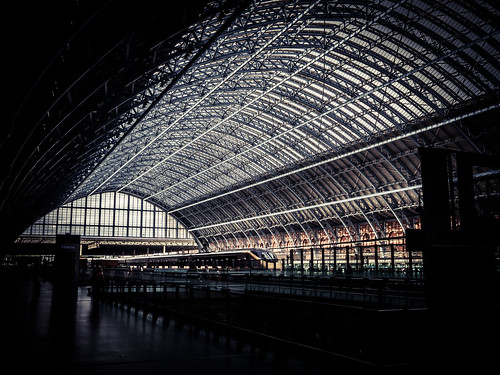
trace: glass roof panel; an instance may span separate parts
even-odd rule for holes
[[[79,196],[110,189],[125,189],[163,202],[166,207],[178,208],[202,198],[241,188],[289,170],[299,169],[316,158],[351,148],[361,148],[384,132],[404,130],[418,119],[432,118],[483,95],[500,81],[498,31],[485,20],[451,1],[442,4],[420,1],[341,2],[343,7],[366,16],[325,19],[324,4],[306,1],[292,4],[270,0],[253,2],[243,14],[187,68],[182,77],[165,92],[159,82],[150,88],[153,100],[142,103],[143,96],[136,100],[145,107],[134,108],[135,113],[144,114],[73,194]],[[349,177],[342,177],[347,191],[363,186],[376,187],[385,183],[386,175],[371,173],[369,169],[357,170],[346,162]],[[167,61],[151,74],[152,82],[158,82],[174,68]],[[348,203],[340,205],[347,215],[360,216],[359,206]],[[368,211],[387,208],[387,201],[367,200]]]

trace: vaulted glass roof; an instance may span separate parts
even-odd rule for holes
[[[430,145],[468,151],[481,149],[463,122],[498,110],[500,81],[500,5],[494,2],[402,0],[354,1],[294,1],[254,0],[234,11],[205,17],[185,30],[183,43],[189,42],[190,51],[166,58],[146,73],[143,88],[133,96],[133,105],[125,112],[116,114],[112,137],[108,136],[84,173],[80,173],[66,192],[65,201],[107,191],[131,193],[159,205],[182,221],[193,234],[208,241],[221,236],[244,236],[259,233],[339,226],[346,227],[355,222],[367,223],[374,228],[383,220],[395,220],[403,227],[408,226],[420,202],[420,183],[418,147]]]

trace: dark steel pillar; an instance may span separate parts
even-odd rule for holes
[[[413,274],[413,262],[412,251],[410,250],[408,250],[408,272],[409,276],[412,276]]]
[[[345,254],[346,268],[347,272],[350,272],[350,267],[349,252],[349,248],[347,245],[345,248]]]
[[[304,253],[302,247],[300,250],[300,271],[303,272],[304,270]]]
[[[324,273],[326,272],[325,255],[325,250],[322,246],[321,248],[321,265],[322,273]]]
[[[391,265],[391,272],[394,273],[395,271],[395,248],[394,244],[391,244],[390,247]]]
[[[314,248],[311,248],[310,251],[310,260],[309,265],[310,263],[309,271],[311,274],[314,270]]]
[[[360,246],[358,246],[359,255],[360,263],[360,270],[363,271],[364,269],[364,259],[363,252],[363,248],[360,244]]]
[[[474,178],[473,171],[475,166],[500,168],[500,160],[483,155],[460,153],[439,149],[419,149],[421,160],[421,170],[424,205],[422,218],[424,273],[432,325],[429,329],[429,344],[435,348],[435,359],[448,373],[455,370],[481,372],[495,363],[496,355],[491,345],[499,331],[495,319],[495,296],[498,291],[495,286],[494,253],[494,244],[499,228],[499,221],[483,215],[475,210]],[[439,334],[433,334],[438,326]],[[456,170],[452,169],[456,160]]]
[[[56,281],[69,285],[76,285],[78,280],[79,274],[80,241],[80,235],[56,235],[56,251],[54,260]]]

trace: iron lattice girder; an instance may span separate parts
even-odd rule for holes
[[[137,191],[176,209],[177,214],[196,228],[208,222],[221,222],[230,217],[253,217],[280,207],[298,207],[333,197],[364,195],[384,188],[406,186],[419,181],[413,170],[419,165],[410,149],[415,146],[400,140],[365,153],[369,162],[357,155],[340,159],[331,165],[336,172],[315,179],[314,174],[324,172],[319,169],[309,171],[315,181],[290,185],[293,174],[280,179],[275,195],[254,193],[236,213],[229,205],[241,201],[239,188],[322,156],[374,142],[377,134],[403,130],[434,115],[445,115],[450,109],[498,89],[500,77],[498,66],[498,29],[479,15],[467,16],[469,11],[452,1],[441,4],[413,1],[342,4],[351,16],[326,18],[322,1],[293,3],[256,1],[222,34],[120,143],[101,165],[74,194],[110,189]],[[298,212],[278,218],[267,218],[258,225],[273,227],[281,222],[321,221],[323,217],[354,217],[358,220],[371,222],[368,216],[385,212],[399,220],[395,211],[403,208],[409,211],[419,203],[417,194],[406,192],[316,210],[312,217]],[[160,95],[162,76],[172,69],[169,60],[155,75],[142,100],[146,102]],[[227,191],[221,206],[205,203],[192,210],[182,206]],[[311,176],[300,178],[302,171],[297,171],[295,177],[308,182]]]
[[[181,210],[183,216],[190,218],[190,222],[200,225],[204,222],[197,220],[201,212],[208,212],[210,216],[209,222],[221,222],[220,217],[240,219],[283,210],[298,208],[319,202],[333,200],[340,197],[362,197],[374,191],[385,191],[391,188],[397,189],[405,183],[398,179],[400,173],[392,172],[391,166],[395,164],[397,160],[406,160],[413,159],[415,164],[420,162],[412,149],[408,149],[389,160],[385,157],[380,158],[380,153],[365,153],[365,161],[357,160],[351,163],[345,163],[343,159],[336,163],[326,165],[321,172],[311,171],[310,176],[304,175],[302,179],[286,184],[287,180],[281,179],[278,184],[269,182],[271,185],[263,190],[259,187],[245,190],[248,194],[241,195],[239,199],[221,200],[215,200],[203,205],[203,211],[198,208]],[[377,215],[382,220],[386,220],[392,216],[387,214],[387,206],[392,207],[393,211],[411,210],[417,206],[419,201],[417,192],[408,191],[364,200],[356,200],[355,204],[351,203],[318,209],[317,217],[313,219],[308,215],[301,214],[301,220],[314,222],[339,222],[340,218],[364,217],[366,221],[377,222]],[[250,211],[243,215],[233,212],[229,215],[215,216],[217,211],[223,207],[231,210],[242,202],[250,207]],[[377,168],[384,173],[384,179],[380,178],[376,180],[365,170],[380,163],[388,163],[387,167]],[[259,227],[264,225],[257,220],[239,226],[253,225]],[[318,192],[321,188],[325,193],[320,197],[314,194],[313,187]],[[407,181],[408,185],[418,184],[419,179],[415,177],[412,181]],[[296,218],[291,217],[287,220],[282,220],[282,223],[296,222]],[[284,199],[277,200],[272,198],[271,191],[276,195]],[[449,142],[457,142],[457,137],[450,137]],[[279,220],[273,218],[275,226],[279,226]],[[235,225],[231,224],[231,230],[235,230]],[[298,174],[291,174],[292,178]],[[296,196],[303,197],[297,200]],[[375,159],[378,155],[379,160]]]

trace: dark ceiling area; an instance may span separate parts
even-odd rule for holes
[[[148,82],[147,74],[165,59],[177,54],[190,54],[194,47],[182,39],[187,27],[205,17],[233,10],[233,1],[208,7],[205,1],[188,0],[171,2],[147,0],[142,2],[120,1],[50,1],[8,2],[4,14],[3,49],[5,72],[3,79],[7,112],[0,130],[0,153],[2,162],[0,166],[0,223],[2,240],[12,241],[16,236],[38,217],[61,204],[71,184],[78,176],[85,173],[108,147],[108,140],[117,130],[116,118],[137,104],[133,102],[136,93],[141,91]],[[154,48],[155,57],[150,56]]]
[[[263,1],[111,1],[9,2],[3,13],[4,107],[7,113],[0,128],[0,239],[8,244],[38,218],[68,201],[104,191],[125,192],[157,204],[182,222],[202,244],[220,245],[236,239],[292,236],[300,232],[310,243],[320,230],[334,242],[335,228],[344,228],[353,238],[360,235],[351,229],[361,223],[378,233],[386,220],[405,228],[412,227],[421,204],[419,147],[447,148],[451,150],[500,155],[500,4],[496,1]],[[490,177],[497,181],[477,183],[479,202],[497,202],[500,194],[497,171],[477,171],[481,178]]]

